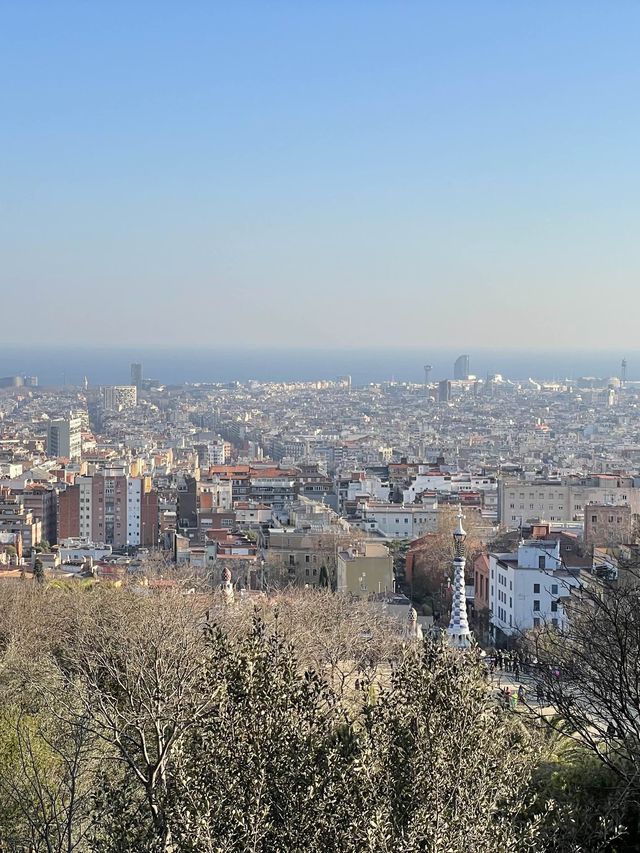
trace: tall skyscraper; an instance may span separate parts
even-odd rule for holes
[[[457,358],[454,364],[454,380],[465,380],[469,378],[470,372],[470,356],[467,354],[463,354]]]
[[[134,385],[139,391],[142,383],[143,377],[143,367],[142,363],[131,363],[130,367],[130,371],[131,385]]]

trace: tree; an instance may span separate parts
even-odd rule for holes
[[[538,661],[538,674],[549,704],[556,709],[557,717],[544,719],[547,724],[580,741],[619,781],[626,802],[638,803],[640,796],[640,683],[638,677],[638,661],[640,653],[640,572],[632,564],[617,581],[602,580],[593,576],[581,581],[577,588],[564,590],[563,604],[568,623],[561,632],[549,624],[526,638],[526,644]],[[637,834],[637,826],[630,829]]]
[[[314,670],[300,670],[294,649],[279,632],[269,633],[258,619],[249,636],[233,647],[223,634],[215,634],[211,676],[219,702],[210,716],[188,734],[176,756],[171,816],[172,834],[180,850],[196,853],[223,849],[226,853],[307,851],[311,853],[355,853],[359,851],[447,851],[483,853],[534,848],[535,826],[522,816],[536,742],[517,721],[490,702],[477,662],[433,642],[406,653],[384,689],[376,688],[366,678],[358,685],[363,701],[342,708],[329,683]]]
[[[36,582],[43,585],[45,578],[45,574],[44,567],[42,561],[38,558],[35,559],[33,570],[33,577]]]
[[[185,732],[198,723],[210,707],[213,697],[202,685],[205,648],[201,613],[193,610],[193,603],[178,593],[142,596],[114,591],[99,591],[86,607],[78,609],[68,628],[60,658],[70,697],[69,712],[78,706],[77,716],[94,736],[110,745],[118,761],[124,764],[143,795],[138,820],[148,822],[148,836],[159,850],[170,850],[172,844],[165,812],[168,767],[173,749]]]
[[[438,514],[438,528],[436,532],[424,536],[419,542],[419,546],[414,551],[414,567],[411,593],[415,600],[436,599],[438,603],[438,609],[442,612],[446,603],[445,599],[448,594],[448,582],[452,575],[453,541],[452,534],[458,522],[458,508],[453,506],[440,507]],[[467,534],[465,545],[468,570],[482,547],[478,513],[468,511],[463,523]]]

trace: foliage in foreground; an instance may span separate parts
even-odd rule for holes
[[[584,834],[565,831],[577,813],[587,821],[589,789],[581,812],[562,791],[563,759],[556,744],[546,748],[538,731],[523,724],[527,717],[506,712],[491,699],[477,660],[432,642],[404,647],[387,625],[375,624],[364,654],[362,625],[368,614],[328,594],[291,599],[254,616],[176,594],[134,594],[113,590],[59,591],[46,586],[0,593],[4,616],[0,631],[0,850],[110,853],[117,851],[184,851],[188,853],[366,853],[600,850],[614,828],[593,835],[593,846],[585,846]],[[311,617],[314,607],[321,630],[316,638]]]

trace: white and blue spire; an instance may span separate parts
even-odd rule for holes
[[[452,605],[450,621],[447,633],[449,643],[454,647],[464,649],[469,648],[473,643],[473,638],[469,626],[466,605],[465,576],[464,572],[465,566],[464,545],[466,538],[466,533],[462,525],[463,514],[460,510],[458,514],[458,525],[453,534],[454,542],[454,571]]]

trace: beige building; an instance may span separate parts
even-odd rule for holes
[[[316,586],[320,584],[321,572],[323,565],[330,582],[335,576],[338,549],[345,547],[352,537],[336,524],[335,530],[307,531],[281,529],[269,531],[268,546],[265,557],[267,563],[280,573],[281,578],[301,586]]]
[[[394,592],[393,567],[393,559],[387,547],[381,543],[366,542],[359,546],[339,552],[337,556],[337,591],[368,599],[370,595],[382,593],[390,593]]]
[[[559,480],[505,481],[499,483],[499,522],[512,528],[532,520],[558,522],[583,521],[585,506],[589,503],[628,506],[632,514],[640,513],[640,482],[631,476],[595,475],[588,477],[570,477]]]
[[[608,548],[616,545],[627,544],[631,541],[633,522],[633,515],[629,506],[600,504],[592,503],[584,507],[584,540],[586,545],[598,548]]]

